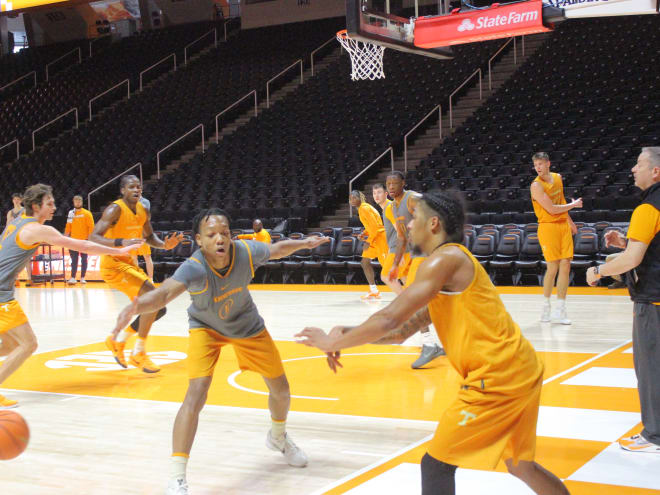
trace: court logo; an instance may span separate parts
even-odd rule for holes
[[[457,30],[460,32],[469,31],[473,30],[476,26],[469,20],[471,19],[466,19],[458,26]]]
[[[85,368],[85,371],[95,372],[100,371],[121,371],[125,369],[120,367],[119,368],[110,350],[93,352],[61,356],[46,362],[45,366],[51,369],[67,369],[77,367]],[[156,365],[161,366],[177,362],[186,359],[187,355],[185,353],[176,351],[161,351],[157,352],[149,352],[148,355]],[[129,365],[129,369],[135,369],[133,366]]]

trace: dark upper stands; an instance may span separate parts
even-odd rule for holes
[[[566,197],[584,197],[584,210],[570,212],[575,220],[593,222],[600,220],[627,221],[638,199],[630,171],[642,146],[657,146],[660,142],[660,91],[660,56],[656,47],[660,39],[660,19],[656,15],[615,18],[602,18],[568,22],[561,25],[546,44],[532,57],[469,119],[409,176],[409,187],[419,190],[454,187],[465,191],[468,199],[475,223],[535,222],[529,197],[529,186],[534,177],[530,156],[537,151],[547,151],[552,158],[552,170],[563,174]]]

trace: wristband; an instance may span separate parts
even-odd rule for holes
[[[114,239],[114,246],[117,247],[122,247],[123,243],[123,238],[116,238],[118,239]]]
[[[600,265],[598,265],[594,267],[594,273],[596,277],[596,279],[600,279],[602,276],[600,273]]]

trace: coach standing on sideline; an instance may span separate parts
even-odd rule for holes
[[[660,453],[660,147],[647,147],[642,149],[636,165],[632,169],[636,186],[643,191],[642,202],[633,212],[627,235],[628,243],[619,232],[611,231],[605,237],[607,245],[614,245],[625,249],[618,258],[607,264],[590,268],[587,273],[587,282],[593,286],[600,277],[626,273],[626,282],[634,305],[633,328],[633,341],[634,363],[641,406],[641,417],[644,428],[640,434],[619,440],[621,448],[629,451]]]

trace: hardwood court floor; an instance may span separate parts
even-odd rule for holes
[[[394,297],[384,293],[384,302],[366,303],[359,300],[362,288],[351,287],[253,286],[253,297],[281,351],[293,395],[288,431],[311,459],[304,470],[287,466],[280,455],[266,449],[263,443],[270,424],[264,383],[254,373],[239,373],[233,351],[222,353],[189,463],[188,477],[192,494],[419,494],[419,461],[442,410],[455,396],[458,380],[444,357],[437,360],[429,369],[413,371],[409,366],[418,353],[416,336],[403,346],[365,346],[352,349],[343,356],[344,367],[335,377],[326,366],[322,354],[293,342],[292,334],[307,325],[357,324]],[[102,343],[126,297],[97,283],[83,288],[21,288],[16,293],[41,343],[37,354],[3,385],[2,393],[21,402],[18,410],[30,423],[32,438],[27,451],[16,460],[0,462],[0,494],[163,494],[168,474],[172,422],[188,385],[185,370],[187,296],[172,302],[167,315],[154,325],[147,349],[163,368],[158,375],[146,375],[134,369],[120,370]],[[502,288],[503,297],[508,309],[547,364],[538,427],[538,461],[564,479],[573,494],[624,495],[660,493],[660,455],[623,453],[616,443],[618,438],[641,428],[631,349],[632,304],[622,291],[571,288],[568,307],[573,326],[539,324],[541,297],[538,289]],[[501,465],[493,472],[457,470],[458,495],[495,494],[520,495],[532,493],[520,482],[504,473]]]

